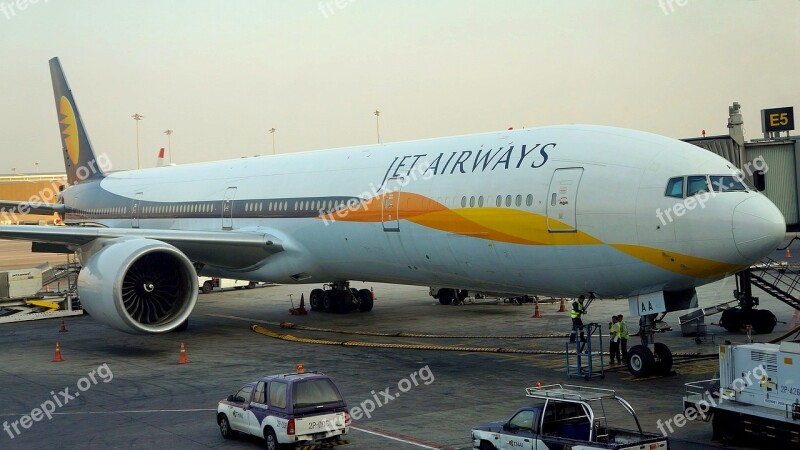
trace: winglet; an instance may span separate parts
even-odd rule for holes
[[[105,157],[98,159],[93,150],[73,96],[65,77],[57,56],[49,61],[51,76],[55,98],[55,102],[60,129],[61,139],[68,183],[72,185],[86,181],[98,179],[104,177],[103,167],[108,167],[108,161]]]

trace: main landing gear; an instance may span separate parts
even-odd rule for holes
[[[309,298],[310,306],[312,311],[322,311],[332,313],[348,313],[356,310],[364,312],[368,312],[372,310],[374,301],[371,290],[365,289],[358,290],[349,287],[349,282],[335,282],[324,285],[324,289],[315,289],[311,291]]]
[[[635,345],[628,350],[627,366],[630,373],[638,378],[653,375],[668,375],[672,372],[673,358],[670,350],[665,344],[656,342],[654,338],[656,329],[655,322],[656,314],[641,316],[640,323],[640,329],[641,345]]]

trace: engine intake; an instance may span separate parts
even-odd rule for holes
[[[97,320],[118,330],[133,333],[164,333],[175,329],[188,319],[197,301],[198,281],[194,267],[187,257],[174,246],[160,241],[143,238],[119,238],[100,243],[101,248],[85,261],[78,278],[78,291],[84,308]]]

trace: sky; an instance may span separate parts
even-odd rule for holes
[[[377,142],[376,110],[380,111],[380,132],[383,143],[555,124],[586,123],[638,129],[677,138],[698,136],[704,128],[710,135],[727,134],[727,107],[735,100],[742,105],[747,139],[761,137],[760,109],[800,105],[800,0],[240,0],[218,1],[161,0],[115,1],[85,0],[0,0],[0,173],[60,172],[64,165],[47,60],[59,56],[95,150],[107,153],[117,171],[137,168],[135,112],[141,114],[139,137],[142,167],[155,166],[158,149],[169,145],[164,130],[172,129],[172,161],[179,164],[273,153],[273,136],[277,153],[369,144]]]

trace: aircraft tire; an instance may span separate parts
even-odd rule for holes
[[[438,293],[438,300],[441,305],[450,305],[455,298],[455,293],[453,289],[440,289]]]
[[[311,311],[323,311],[322,302],[322,297],[325,292],[321,289],[315,289],[311,291],[309,298],[309,302]]]
[[[754,319],[752,324],[754,332],[758,334],[767,334],[772,332],[777,323],[777,319],[771,311],[767,310],[754,310],[753,313]]]
[[[366,289],[362,289],[358,291],[358,297],[360,301],[358,309],[362,312],[370,312],[373,308],[374,304],[374,300],[373,300],[371,291]]]
[[[331,291],[325,291],[322,296],[322,309],[326,312],[330,313],[335,311],[336,307],[336,298]]]
[[[742,327],[742,311],[737,308],[731,308],[723,311],[720,319],[719,324],[729,332],[735,332],[739,331]]]
[[[627,366],[630,373],[634,376],[638,378],[646,377],[652,373],[655,367],[655,359],[651,351],[646,346],[640,345],[634,345],[628,352]]]
[[[668,346],[662,343],[658,342],[654,344],[654,350],[655,354],[658,358],[655,363],[655,374],[662,375],[666,375],[670,374],[672,370],[673,360],[672,354]]]

